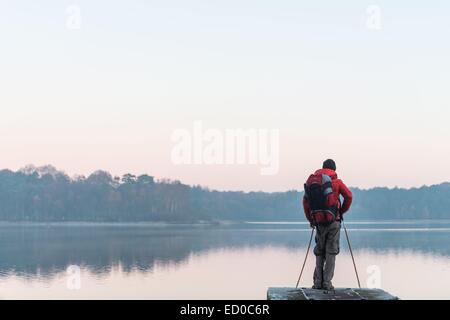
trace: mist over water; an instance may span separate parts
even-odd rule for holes
[[[273,286],[295,286],[310,235],[310,228],[305,223],[248,223],[212,226],[202,225],[175,226],[148,224],[50,224],[46,225],[18,224],[0,224],[0,298],[7,299],[15,298],[110,299],[265,299],[267,288]],[[370,284],[374,266],[380,272],[380,284],[383,289],[403,299],[448,299],[450,295],[450,250],[447,244],[450,233],[450,221],[410,221],[352,222],[348,221],[347,225],[362,285]],[[338,256],[334,284],[339,287],[357,287],[357,282],[343,231],[341,237],[341,252]],[[311,286],[314,256],[310,253],[301,286]],[[73,288],[70,284],[72,274],[66,270],[70,265],[79,267],[79,287]]]

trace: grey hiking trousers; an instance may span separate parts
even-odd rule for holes
[[[315,287],[320,288],[332,287],[332,279],[334,275],[335,263],[336,256],[339,252],[340,232],[341,224],[338,220],[329,225],[317,226],[315,239],[316,245],[314,249],[314,253],[316,257],[316,265],[313,278]]]

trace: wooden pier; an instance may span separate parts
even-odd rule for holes
[[[267,292],[267,299],[270,300],[398,300],[399,298],[390,294],[384,290],[363,288],[359,289],[355,288],[337,288],[331,291],[320,290],[308,288],[269,288]]]

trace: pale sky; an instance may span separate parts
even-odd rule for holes
[[[450,3],[446,1],[360,1],[237,0],[101,1],[97,0],[51,1],[0,0],[0,108],[0,168],[18,169],[30,163],[37,165],[51,164],[70,174],[88,174],[97,169],[109,170],[114,175],[147,173],[159,178],[169,178],[222,190],[247,190],[281,191],[301,188],[309,173],[320,167],[325,158],[332,157],[336,160],[339,173],[348,185],[361,187],[388,186],[412,187],[450,181],[450,40]],[[176,165],[171,161],[172,133],[178,129],[190,130],[198,119],[204,127],[220,130],[243,128],[278,129],[280,133],[279,173],[271,176],[260,176],[260,167],[253,165]],[[81,11],[80,30],[67,28],[68,5],[77,5]],[[367,28],[368,5],[377,5],[381,11],[380,30]]]

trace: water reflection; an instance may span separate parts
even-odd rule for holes
[[[137,289],[125,297],[123,289],[117,288],[121,298],[131,297],[162,298],[240,298],[227,290],[230,296],[222,295],[215,291],[221,286],[204,283],[195,275],[222,272],[215,274],[216,280],[226,286],[233,282],[230,273],[237,279],[246,279],[253,288],[242,298],[264,298],[266,285],[289,285],[289,281],[296,276],[299,261],[304,253],[310,233],[305,224],[242,224],[242,225],[165,227],[121,225],[117,226],[55,225],[46,226],[0,225],[0,278],[4,290],[9,289],[3,296],[8,297],[25,297],[33,292],[28,285],[37,281],[48,288],[58,285],[64,287],[67,265],[78,265],[92,284],[90,294],[99,286],[105,288],[117,283],[130,288],[134,280],[145,284],[145,279],[151,278],[153,290]],[[348,227],[353,246],[360,260],[362,271],[367,266],[382,260],[387,263],[385,269],[390,268],[389,259],[403,258],[400,263],[408,263],[407,270],[415,270],[414,276],[420,273],[419,267],[423,261],[429,261],[439,277],[442,270],[448,273],[450,250],[447,244],[449,238],[448,223],[398,224],[392,226],[376,224],[363,225],[348,222]],[[344,285],[355,277],[343,270],[351,270],[351,264],[346,268],[341,268],[339,281]],[[182,281],[186,286],[186,297],[169,290],[176,286],[178,291],[182,285],[175,286],[176,281]],[[339,263],[346,265],[350,262],[345,251],[346,245],[342,236],[343,253]],[[185,278],[177,280],[176,274],[188,272],[197,283],[191,283]],[[270,277],[256,277],[255,269],[261,269],[262,265],[268,268],[263,268]],[[404,293],[396,279],[396,289]],[[65,293],[60,290],[57,297],[65,297]],[[81,297],[103,297],[89,295],[85,292]],[[280,261],[289,266],[279,265],[275,261]],[[443,296],[449,292],[443,291]]]

